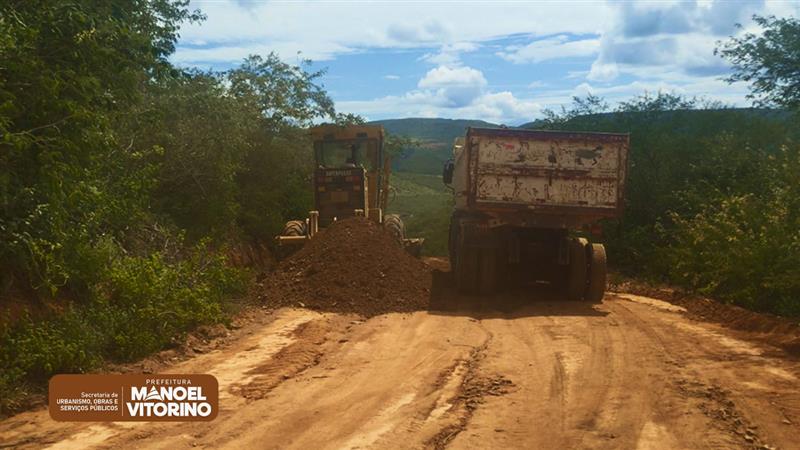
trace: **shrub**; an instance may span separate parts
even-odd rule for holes
[[[764,183],[768,188],[765,194],[738,194],[723,196],[716,202],[709,202],[701,212],[691,217],[672,216],[676,226],[673,232],[671,244],[663,250],[664,259],[670,263],[669,274],[673,280],[707,295],[752,309],[790,316],[800,316],[800,215],[800,188],[792,178],[800,168],[800,148],[790,149],[784,148],[780,155],[769,159],[771,170]]]
[[[184,260],[170,261],[159,253],[143,256],[125,256],[114,261],[108,271],[107,281],[98,287],[92,300],[86,305],[73,304],[65,310],[49,316],[36,319],[26,316],[12,324],[6,319],[0,326],[0,400],[0,411],[13,406],[14,392],[27,382],[42,383],[55,373],[81,373],[96,367],[106,360],[128,361],[164,348],[183,333],[201,324],[217,323],[226,319],[225,298],[242,293],[246,285],[247,273],[227,266],[225,258],[208,250],[207,245],[201,244]]]

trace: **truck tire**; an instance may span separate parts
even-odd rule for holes
[[[498,259],[495,248],[480,248],[479,251],[479,277],[478,290],[480,294],[485,295],[493,294],[496,290],[498,277],[497,265]]]
[[[305,221],[293,220],[286,223],[281,234],[281,235],[286,236],[305,236],[307,233],[307,229]]]
[[[582,300],[587,289],[587,285],[588,269],[587,271],[588,241],[584,238],[578,238],[570,241],[570,258],[567,283],[567,296],[569,300],[576,301]]]
[[[459,228],[459,224],[455,216],[451,217],[448,238],[448,259],[451,268],[451,272],[454,273],[455,265],[457,256],[456,255],[456,247],[459,240],[459,236],[458,232]]]
[[[399,215],[393,214],[385,215],[383,224],[386,230],[388,230],[399,244],[402,245],[405,237],[405,232],[404,225]]]
[[[603,299],[606,287],[607,265],[607,259],[605,249],[603,245],[594,243],[586,247],[586,255],[589,265],[588,274],[588,282],[585,297],[586,301],[593,303],[600,303]]]
[[[455,273],[455,278],[457,290],[464,294],[474,294],[478,288],[479,260],[479,254],[477,248],[465,245],[463,241],[460,241],[456,252]]]

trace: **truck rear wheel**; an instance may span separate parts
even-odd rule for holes
[[[386,229],[392,234],[396,241],[402,245],[405,237],[405,232],[404,225],[399,215],[393,214],[385,215],[383,224]]]
[[[585,297],[586,301],[594,303],[599,303],[603,299],[606,287],[607,265],[607,259],[605,249],[603,245],[597,243],[586,246],[586,256],[589,263],[588,274],[588,282]]]
[[[467,294],[471,294],[476,292],[478,288],[479,262],[479,254],[477,248],[465,245],[463,242],[459,242],[456,253],[455,270],[456,286],[459,292]]]
[[[478,250],[480,255],[479,268],[479,294],[492,294],[496,291],[498,275],[497,266],[498,258],[494,248],[482,248]]]
[[[588,242],[585,238],[578,238],[570,241],[570,255],[567,285],[567,296],[569,300],[575,301],[582,300],[587,289],[587,280],[588,272],[587,268]]]
[[[456,257],[458,241],[459,241],[459,224],[455,216],[453,216],[450,223],[448,239],[448,259],[450,263],[451,268],[451,272],[455,272]]]

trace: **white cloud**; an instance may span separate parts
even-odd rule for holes
[[[419,80],[417,88],[402,95],[387,96],[370,100],[350,101],[337,101],[337,109],[346,112],[355,112],[371,119],[389,117],[417,117],[476,118],[503,123],[516,124],[530,120],[541,111],[541,107],[538,102],[518,98],[508,91],[492,92],[486,89],[488,82],[482,72],[474,68],[463,66],[450,67],[440,66],[430,70]]]
[[[561,98],[570,98],[574,96],[583,97],[590,93],[605,98],[612,106],[621,101],[628,100],[645,92],[656,93],[660,91],[674,93],[690,97],[703,98],[720,101],[726,104],[740,105],[747,92],[746,86],[738,85],[730,85],[717,77],[702,77],[687,79],[675,74],[679,81],[675,82],[663,80],[644,81],[639,80],[628,83],[611,86],[594,86],[589,83],[582,83],[568,92],[559,92],[557,96],[564,96]]]
[[[372,119],[403,117],[473,118],[511,125],[517,125],[541,117],[543,108],[558,110],[560,106],[570,104],[574,96],[583,97],[590,93],[604,98],[614,108],[619,102],[628,100],[646,92],[655,93],[659,91],[674,93],[690,97],[695,96],[718,101],[731,105],[741,105],[747,91],[746,85],[730,85],[716,77],[692,77],[678,72],[664,73],[665,80],[639,80],[617,85],[594,85],[585,81],[571,88],[561,89],[540,90],[531,97],[521,98],[508,91],[496,92],[486,91],[475,97],[469,104],[456,106],[445,104],[436,90],[418,89],[399,96],[389,96],[363,101],[337,101],[337,108],[345,112],[356,112]]]
[[[386,33],[387,37],[392,40],[400,42],[439,42],[448,40],[452,33],[452,27],[450,23],[442,21],[437,18],[430,18],[421,23],[417,22],[393,23],[389,24]]]
[[[425,91],[414,91],[404,95],[396,96],[388,96],[370,100],[348,101],[337,102],[337,109],[346,112],[356,112],[372,120],[384,118],[401,117],[473,118],[512,125],[517,125],[532,120],[541,113],[542,106],[536,101],[518,98],[509,92],[485,93],[475,98],[470,104],[456,107],[442,105],[435,92]]]
[[[452,107],[459,107],[471,104],[473,100],[482,94],[484,87],[488,84],[482,72],[470,67],[456,67],[440,66],[427,72],[425,76],[418,82],[418,87],[435,93],[435,97],[439,99],[439,104]]]
[[[427,72],[425,76],[419,81],[418,86],[422,88],[460,86],[476,86],[481,87],[485,86],[487,82],[482,72],[470,67],[457,67],[453,68],[445,66],[440,66]]]
[[[619,71],[616,63],[602,63],[597,60],[592,63],[590,71],[586,74],[586,78],[592,81],[608,81],[612,80],[618,76]]]
[[[664,78],[663,74],[680,72],[698,77],[719,76],[729,71],[729,65],[713,52],[717,41],[736,31],[734,23],[748,20],[750,15],[764,12],[764,0],[742,1],[729,1],[718,0],[704,3],[626,2],[615,3],[614,24],[602,34],[600,52],[586,79],[607,82],[612,81],[620,74],[639,76],[648,73],[658,78]]]
[[[206,48],[191,48],[185,47],[179,48],[172,57],[173,62],[183,65],[197,65],[202,66],[236,62],[240,62],[248,56],[253,54],[264,55],[275,52],[285,60],[292,62],[296,62],[302,59],[310,59],[316,61],[322,61],[331,60],[337,55],[353,52],[354,50],[332,43],[316,46],[312,52],[303,52],[299,50],[300,46],[297,42],[282,42],[273,44],[250,44],[224,45]]]
[[[191,6],[201,8],[209,17],[203,24],[186,26],[173,61],[182,65],[222,65],[237,62],[249,54],[275,51],[289,63],[303,58],[330,60],[342,55],[382,49],[429,51],[417,63],[421,76],[416,88],[403,94],[356,101],[336,98],[337,109],[376,118],[409,116],[440,117],[471,117],[513,124],[532,119],[544,108],[569,103],[572,96],[592,92],[614,102],[659,89],[689,95],[705,95],[713,99],[742,105],[747,88],[744,84],[729,85],[719,80],[729,69],[724,60],[712,54],[717,41],[736,31],[732,27],[738,20],[749,31],[754,29],[748,17],[754,13],[783,16],[800,14],[800,3],[780,0],[730,1],[725,0],[616,2],[583,2],[571,5],[555,2],[474,2],[463,8],[444,1],[421,4],[414,2],[318,2],[310,1],[248,2],[245,6],[216,0],[193,0]],[[524,80],[538,79],[526,86],[525,81],[495,79],[505,85],[492,85],[493,64],[501,63],[498,57],[516,64],[535,64]],[[589,58],[598,55],[590,65],[551,63],[563,58]],[[391,66],[376,68],[388,80],[399,79]],[[479,52],[466,67],[461,58],[466,52]],[[511,41],[523,43],[516,45],[498,44]],[[365,77],[381,77],[369,72]]]
[[[237,61],[240,54],[256,53],[266,48],[275,48],[284,58],[292,58],[299,51],[313,59],[327,59],[337,54],[359,51],[366,48],[415,48],[478,42],[519,33],[541,36],[568,32],[584,34],[599,32],[611,16],[612,8],[602,3],[581,4],[582,14],[576,14],[561,4],[510,2],[499,7],[495,2],[471,3],[466,8],[447,2],[418,3],[414,2],[325,2],[303,1],[250,3],[246,6],[213,0],[193,0],[189,7],[200,8],[209,18],[200,24],[188,24],[181,29],[181,43],[192,45],[208,44],[237,50],[229,53],[217,52],[214,61],[220,61],[227,56],[227,62]],[[208,56],[179,45],[176,58],[189,63],[194,56]],[[547,17],[549,20],[531,20],[536,17]]]
[[[522,99],[516,97],[510,92],[504,91],[495,93],[488,93],[478,98],[470,107],[466,108],[461,112],[467,114],[467,117],[473,117],[491,121],[513,125],[517,125],[523,122],[532,120],[533,118],[541,113],[541,105],[535,101]]]
[[[460,55],[464,53],[477,51],[480,47],[478,44],[469,42],[458,42],[453,44],[446,44],[441,47],[438,53],[430,53],[423,55],[420,59],[424,61],[439,65],[457,65],[461,64]]]
[[[521,47],[515,46],[508,47],[503,51],[496,53],[500,57],[516,64],[529,63],[536,63],[548,60],[575,57],[582,57],[591,56],[597,54],[600,48],[600,40],[595,38],[570,41],[568,36],[563,35],[553,37],[534,41],[527,45]]]

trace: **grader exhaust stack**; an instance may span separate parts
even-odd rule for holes
[[[357,216],[362,216],[382,225],[395,236],[397,241],[413,254],[419,254],[423,240],[406,238],[404,224],[399,216],[385,213],[389,198],[390,160],[384,148],[384,131],[381,126],[359,125],[344,126],[332,125],[323,125],[311,129],[316,167],[311,181],[314,195],[314,208],[307,219],[289,221],[276,239],[281,246],[292,246],[301,245],[313,237],[319,230],[340,219]]]

